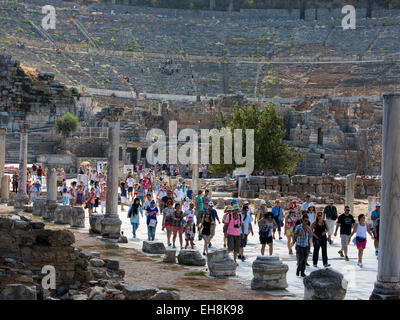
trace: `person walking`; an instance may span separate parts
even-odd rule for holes
[[[78,185],[76,194],[75,203],[78,206],[82,206],[82,204],[83,204],[85,200],[84,197],[84,193],[82,189],[82,186],[80,185]]]
[[[255,216],[254,224],[257,224],[259,220],[260,220],[266,215],[267,211],[266,203],[265,200],[261,200],[260,203],[260,208]]]
[[[203,216],[199,226],[199,230],[201,230],[202,236],[202,237],[204,241],[203,255],[209,254],[208,253],[208,248],[209,240],[211,232],[211,225],[214,223],[211,216],[211,212],[210,211],[206,211]]]
[[[306,262],[309,251],[309,240],[313,233],[308,225],[309,221],[307,214],[302,217],[301,223],[297,226],[295,230],[294,235],[293,246],[296,242],[296,251],[299,257],[299,259],[296,272],[296,276],[302,275],[300,277],[306,277],[305,270],[306,266]]]
[[[380,209],[381,205],[378,201],[376,204],[376,208],[375,210],[371,212],[371,218],[372,222],[371,229],[374,230],[374,227],[377,220],[380,219]],[[374,243],[375,251],[375,255],[378,256],[378,244],[379,244],[377,239],[375,237]]]
[[[244,229],[242,217],[239,213],[240,208],[238,204],[233,205],[233,213],[229,214],[226,218],[224,227],[227,231],[228,243],[228,253],[233,252],[234,260],[235,264],[237,260],[237,255],[239,254],[240,246],[241,233]]]
[[[331,246],[333,243],[333,239],[332,241],[331,237],[333,234],[337,217],[338,219],[337,209],[334,205],[334,203],[333,199],[329,199],[329,205],[327,205],[324,209],[324,220],[325,218],[329,229],[328,234],[328,241]]]
[[[165,228],[167,232],[167,238],[168,246],[171,246],[171,238],[173,223],[173,214],[175,210],[173,207],[173,203],[172,200],[167,200],[166,204],[167,206],[163,211],[163,220],[162,224],[163,228]]]
[[[124,206],[126,202],[127,198],[127,190],[125,182],[121,182],[120,185],[120,194],[121,200],[120,204],[121,206],[121,211],[125,211]]]
[[[374,243],[375,247],[378,247],[379,249],[379,230],[380,222],[380,218],[376,220],[374,226],[373,232],[374,236]],[[378,258],[380,256],[377,256],[377,260]]]
[[[211,241],[215,235],[216,226],[216,222],[217,220],[219,225],[221,223],[217,212],[214,208],[214,204],[211,200],[208,204],[208,210],[210,211],[212,219],[214,222],[215,223],[211,225],[210,233],[209,246],[210,249],[212,245],[211,242]]]
[[[183,249],[183,237],[182,239],[183,231],[183,224],[184,214],[179,203],[176,203],[174,212],[172,213],[173,225],[172,229],[173,231],[173,248],[176,248],[176,238],[179,233],[180,248]]]
[[[254,236],[254,234],[251,223],[252,221],[251,214],[247,207],[245,205],[242,209],[241,215],[243,223],[243,226],[241,234],[240,247],[238,258],[244,261],[246,258],[243,253],[245,248],[247,244],[247,240],[249,232]]]
[[[367,241],[367,231],[373,240],[375,238],[374,237],[367,225],[366,221],[366,218],[364,214],[360,214],[358,217],[358,222],[356,223],[350,236],[350,240],[352,238],[355,233],[356,235],[356,246],[358,250],[358,261],[357,265],[361,268],[363,267],[362,259],[364,250],[365,250]]]
[[[338,218],[334,235],[336,237],[339,226],[340,226],[341,248],[338,252],[340,256],[345,258],[346,261],[349,261],[348,254],[348,245],[350,240],[350,236],[352,231],[352,226],[353,226],[355,222],[354,218],[350,213],[350,208],[349,206],[345,206],[345,213],[341,214]]]
[[[230,205],[226,207],[222,220],[222,223],[225,225],[227,215],[231,214],[233,210],[233,207]],[[224,227],[223,233],[224,235],[224,248],[226,248],[227,244],[227,232]]]
[[[187,220],[185,226],[184,225],[185,240],[186,242],[185,249],[187,249],[190,242],[190,244],[192,249],[194,249],[194,240],[196,229],[195,225],[194,224],[194,217],[192,216],[187,216]]]
[[[274,228],[276,229],[277,227],[276,222],[273,218],[273,216],[272,212],[268,212],[263,216],[261,218],[258,222],[259,230],[259,234],[261,246],[261,255],[264,255],[266,246],[268,243],[269,249],[269,255],[271,256],[273,253],[273,237],[272,233]]]
[[[107,190],[106,186],[102,186],[101,189],[99,196],[101,209],[101,213],[104,214],[104,211],[106,207],[106,188]]]
[[[291,256],[293,253],[292,248],[292,244],[294,233],[294,228],[296,224],[297,218],[294,209],[290,209],[288,214],[285,219],[284,231],[287,238],[287,245],[289,253]]]
[[[303,212],[307,212],[307,210],[309,206],[310,202],[311,204],[311,199],[310,195],[306,195],[305,200],[306,201],[302,204],[301,209],[302,214]]]
[[[197,215],[196,213],[197,219],[197,225],[199,233],[199,240],[203,239],[202,238],[202,234],[199,227],[201,220],[202,222],[202,217],[204,213],[203,208],[203,204],[202,195],[203,191],[199,189],[198,194],[195,198],[195,200]]]
[[[154,241],[155,237],[156,228],[157,224],[157,219],[158,209],[155,204],[155,202],[156,201],[152,200],[150,206],[146,208],[147,223],[148,233],[148,241]]]
[[[326,221],[324,220],[322,212],[318,212],[315,220],[310,229],[313,231],[313,266],[317,268],[319,255],[319,250],[321,247],[323,264],[325,268],[329,267],[328,261],[327,250],[327,238],[326,234],[329,232],[329,227]]]
[[[92,187],[89,192],[88,195],[86,203],[86,206],[89,210],[89,215],[90,217],[93,213],[93,210],[96,196],[95,191],[96,190]]]
[[[283,209],[280,205],[280,201],[278,200],[275,201],[275,205],[272,209],[272,214],[277,226],[279,236],[279,240],[282,240],[281,233],[281,228],[283,217]],[[275,239],[276,228],[273,231],[273,238]]]
[[[136,232],[139,226],[140,222],[140,219],[139,212],[142,217],[143,217],[143,212],[142,208],[140,204],[140,200],[137,198],[135,198],[131,206],[128,211],[128,218],[130,218],[130,220],[132,227],[133,238],[136,238]]]

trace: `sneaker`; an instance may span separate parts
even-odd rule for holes
[[[291,255],[293,255],[293,252],[291,248],[289,251],[290,256]]]
[[[318,265],[314,264],[313,266],[314,268],[318,268]]]
[[[341,257],[344,257],[344,255],[342,251],[340,249],[338,252]]]
[[[348,256],[345,256],[345,260],[348,261],[349,261],[349,260]]]
[[[282,237],[279,237],[279,240],[282,240]]]
[[[206,254],[204,251],[203,253],[204,257]]]
[[[300,274],[300,272],[298,271],[296,271],[296,276],[299,276]]]
[[[377,257],[379,252],[378,249],[375,250],[375,254]]]
[[[309,267],[310,266],[306,261],[306,266]]]
[[[331,266],[330,264],[325,264],[324,267],[327,268]]]
[[[242,259],[242,256],[240,255],[237,256],[238,259]]]
[[[241,260],[244,261],[246,260],[246,257],[245,256],[241,256]]]
[[[360,266],[361,269],[363,266],[363,264],[361,262],[359,266]]]
[[[306,277],[306,274],[305,273],[301,273],[301,277]]]
[[[360,262],[357,262],[357,266],[360,266]]]
[[[210,249],[212,245],[211,243],[211,241],[208,246]]]

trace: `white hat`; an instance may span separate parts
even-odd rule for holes
[[[334,202],[333,199],[330,199],[329,202],[331,204],[335,203]]]
[[[261,200],[260,205],[265,205],[266,204],[265,200]]]
[[[378,201],[376,204],[376,207],[381,207],[381,205]]]
[[[244,205],[249,204],[249,203],[246,199],[243,203]]]
[[[211,201],[207,204],[210,206],[214,206],[213,202]]]

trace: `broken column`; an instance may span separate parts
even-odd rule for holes
[[[120,126],[120,118],[123,113],[123,108],[111,107],[108,110],[108,114],[106,118],[109,122],[109,138],[107,171],[107,175],[106,208],[106,212],[104,218],[101,223],[102,224],[101,235],[106,238],[118,239],[120,236],[121,221],[118,215],[118,187],[119,165]]]
[[[356,174],[353,173],[346,176],[345,193],[345,205],[349,206],[350,208],[350,213],[353,214],[354,214],[354,196],[355,184]]]
[[[194,164],[192,164],[192,178],[191,187],[193,191],[193,198],[197,196],[199,188],[198,190],[198,186],[199,184],[198,178],[199,179],[198,163]]]
[[[5,151],[6,143],[6,128],[0,128],[0,182],[4,174],[5,160],[5,155],[6,149]]]
[[[7,203],[9,198],[10,181],[10,177],[8,175],[4,175],[1,180],[1,201]]]
[[[27,154],[28,136],[28,132],[29,126],[26,122],[20,125],[20,143],[19,166],[19,172],[18,191],[16,196],[15,205],[14,207],[17,209],[23,209],[28,203],[28,197],[26,189],[27,183]]]
[[[252,290],[279,290],[286,289],[288,285],[286,280],[286,276],[288,269],[288,265],[282,263],[278,256],[257,256],[252,265],[253,274],[254,278],[252,279],[251,286]]]
[[[47,172],[47,190],[46,201],[46,205],[56,205],[57,197],[57,173],[55,168],[49,168]]]
[[[370,297],[371,300],[400,300],[400,248],[399,244],[400,238],[400,187],[399,183],[400,169],[400,93],[384,93],[383,128],[381,174],[381,210],[379,232],[380,236],[379,243],[378,270],[377,278],[374,289]]]

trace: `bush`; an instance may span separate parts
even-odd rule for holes
[[[55,125],[56,132],[63,135],[65,137],[69,137],[72,133],[76,131],[79,125],[79,121],[77,117],[69,112],[68,112],[56,120]]]

